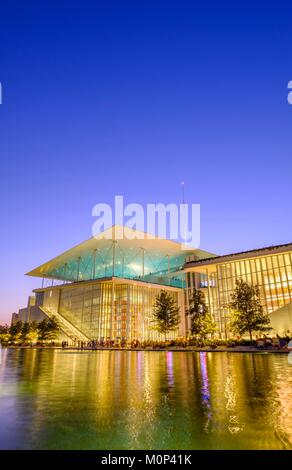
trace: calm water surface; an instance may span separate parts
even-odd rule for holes
[[[0,368],[0,448],[7,449],[292,449],[292,368],[285,354],[198,353],[188,352],[113,352],[109,351],[81,352],[54,350],[7,350],[2,350]]]

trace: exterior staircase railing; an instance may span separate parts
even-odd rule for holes
[[[55,317],[59,324],[60,328],[64,333],[67,336],[74,342],[75,341],[80,341],[89,342],[90,338],[85,335],[76,327],[70,322],[66,319],[60,314],[56,311],[52,311],[45,307],[40,305],[40,309],[50,318]]]

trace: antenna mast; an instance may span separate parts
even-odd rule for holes
[[[185,204],[185,190],[184,183],[185,185],[184,181],[181,181],[182,193],[182,204]]]

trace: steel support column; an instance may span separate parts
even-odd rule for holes
[[[171,255],[167,254],[168,266],[168,282],[170,286],[170,256]]]
[[[146,249],[142,248],[142,276],[144,279],[145,271],[145,250]]]
[[[79,277],[80,265],[81,258],[79,255],[78,259],[77,268],[77,276],[76,280],[77,282],[79,281]]]
[[[96,269],[96,255],[97,251],[95,248],[93,251],[93,264],[92,275],[92,279],[95,279]]]
[[[112,252],[112,277],[116,276],[115,275],[115,269],[116,253],[116,247],[117,241],[115,240],[113,241]]]

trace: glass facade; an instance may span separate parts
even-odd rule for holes
[[[97,281],[84,286],[80,285],[68,286],[60,288],[60,295],[59,300],[58,313],[82,332],[89,338],[100,341],[109,339],[131,341],[136,340],[143,341],[158,340],[163,338],[154,330],[153,315],[153,306],[160,289],[139,283],[122,283]],[[180,304],[183,291],[169,290],[178,305]],[[178,336],[179,332],[169,333],[168,337],[171,338]]]
[[[202,289],[205,293],[209,308],[218,326],[218,330],[221,336],[228,336],[228,324],[230,317],[230,312],[228,306],[231,300],[231,294],[235,287],[235,280],[242,279],[250,284],[259,286],[260,290],[262,304],[266,312],[270,314],[280,308],[292,301],[292,251],[251,258],[244,258],[211,264],[207,264],[189,271],[187,277],[187,298],[190,298],[193,287]]]
[[[182,244],[151,235],[142,233],[142,237],[136,237],[137,231],[116,226],[111,229],[109,236],[104,236],[105,232],[76,246],[29,272],[28,275],[42,277],[42,288],[36,289],[37,299],[47,316],[55,315],[66,334],[81,341],[89,339],[104,340],[148,341],[162,339],[154,329],[153,312],[156,296],[164,289],[170,293],[181,308],[181,324],[177,331],[169,334],[169,339],[185,335],[185,313],[184,299],[185,277],[184,267],[187,256],[196,259],[209,258],[213,254],[197,249],[185,251]]]
[[[147,250],[139,247],[129,247],[126,249],[118,242],[109,241],[99,248],[84,252],[79,256],[70,256],[65,261],[51,263],[42,270],[42,275],[45,278],[74,282],[115,277],[138,280],[163,285],[170,285],[176,287],[185,287],[184,280],[184,276],[178,271],[181,271],[185,262],[185,252],[179,249],[175,254],[169,255],[163,251],[156,249]]]
[[[169,337],[183,336],[188,334],[190,319],[185,314],[194,288],[203,289],[211,313],[217,324],[219,337],[229,337],[228,327],[231,313],[229,307],[231,296],[237,279],[242,279],[253,285],[259,286],[262,304],[266,312],[271,315],[271,322],[276,311],[291,303],[292,316],[292,244],[283,245],[224,256],[217,256],[202,250],[184,251],[179,243],[159,238],[118,238],[93,238],[73,248],[33,270],[27,274],[44,278],[42,288],[36,290],[37,294],[36,305],[43,302],[48,316],[53,309],[64,321],[64,328],[74,330],[72,334],[83,334],[88,338],[100,340],[154,340],[159,338],[153,327],[153,308],[156,297],[163,288],[172,293],[181,308],[181,323],[180,330]],[[281,313],[283,319],[281,328],[287,328],[291,321],[286,308]],[[45,288],[45,280],[50,281],[52,292],[51,299],[46,293],[50,288]],[[54,296],[54,292],[60,293],[57,300]],[[55,282],[64,284],[57,286]],[[136,232],[131,230],[132,236]]]

